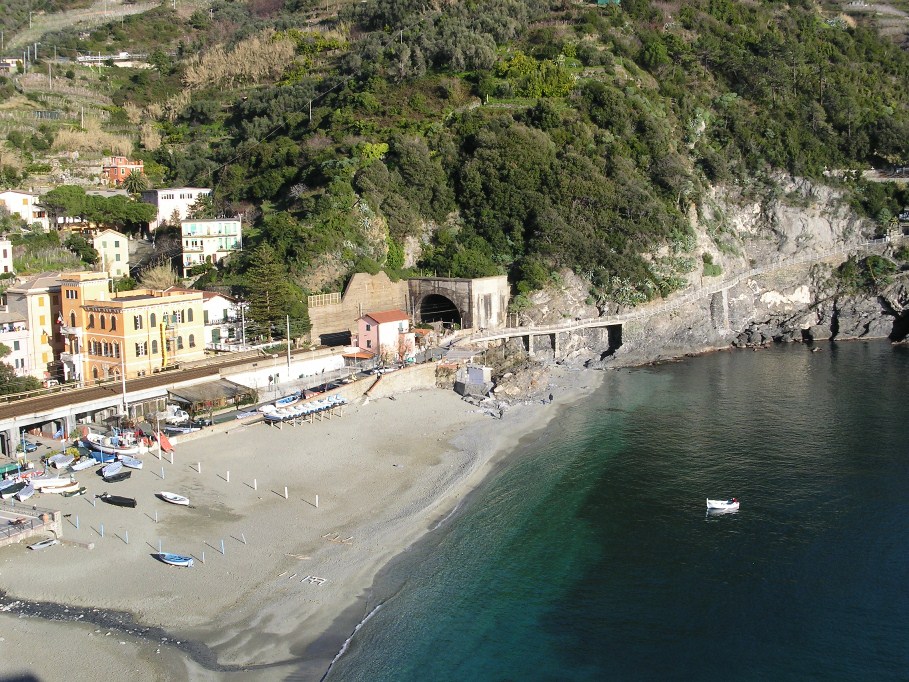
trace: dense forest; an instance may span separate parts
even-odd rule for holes
[[[676,3],[629,0],[603,6],[566,0],[476,0],[468,4],[416,0],[347,3],[328,9],[316,0],[215,0],[209,9],[181,18],[166,5],[80,37],[65,32],[54,37],[60,44],[109,51],[148,45],[155,69],[120,77],[112,101],[142,130],[138,155],[161,172],[160,184],[214,187],[214,211],[245,216],[243,255],[203,274],[199,286],[228,288],[247,297],[262,286],[272,292],[262,321],[288,313],[305,320],[304,293],[339,289],[352,272],[386,270],[395,277],[418,271],[456,276],[510,275],[518,306],[562,268],[571,268],[589,281],[593,301],[631,304],[669,294],[698,262],[689,217],[713,185],[730,185],[755,198],[772,189],[780,172],[821,179],[825,170],[901,166],[909,155],[909,56],[877,32],[841,14],[834,3],[709,0]],[[841,181],[857,207],[885,225],[907,200],[900,189],[867,185],[847,173]]]

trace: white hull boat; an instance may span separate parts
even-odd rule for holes
[[[81,457],[80,459],[75,461],[70,467],[73,471],[78,471],[83,470],[99,464],[94,458],[90,457]]]
[[[19,491],[15,496],[20,502],[28,499],[33,496],[35,492],[35,487],[30,481],[26,486]]]
[[[170,565],[182,567],[193,567],[194,561],[192,557],[170,553],[160,552],[157,555],[160,560],[165,563]]]
[[[137,458],[125,455],[120,455],[120,461],[123,466],[135,469],[141,469],[143,465],[143,462]]]
[[[173,493],[164,491],[157,493],[163,500],[173,504],[185,506],[189,506],[189,500],[187,497]]]
[[[30,482],[37,491],[44,491],[45,488],[65,486],[71,483],[71,479],[69,477],[51,476],[38,476],[30,479]]]
[[[62,494],[60,493],[74,492],[79,490],[80,486],[78,482],[72,481],[73,482],[68,482],[63,485],[55,486],[46,486],[41,489],[41,493]]]
[[[739,509],[740,504],[737,498],[733,498],[726,500],[715,500],[707,499],[707,510],[715,510],[734,511]]]
[[[133,456],[139,454],[140,448],[138,444],[124,444],[121,437],[117,437],[113,438],[94,433],[88,433],[82,436],[82,443],[91,450],[98,451],[107,454],[124,455]]]
[[[48,458],[48,464],[57,469],[64,469],[72,464],[75,460],[75,456],[62,453]]]
[[[109,478],[121,472],[123,468],[123,462],[117,461],[109,464],[103,467],[101,471],[104,478]]]

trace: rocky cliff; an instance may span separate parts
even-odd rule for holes
[[[838,191],[797,179],[781,179],[778,186],[756,198],[735,189],[716,190],[690,216],[697,235],[696,268],[687,274],[689,288],[673,296],[693,299],[671,311],[633,320],[611,330],[595,329],[560,335],[556,352],[551,334],[535,337],[535,356],[575,365],[600,368],[644,363],[733,346],[758,345],[774,342],[817,341],[832,339],[879,338],[903,339],[909,326],[909,287],[899,272],[891,284],[870,293],[843,293],[833,272],[852,253],[877,253],[896,261],[897,240],[874,247],[858,246],[874,235],[875,226],[854,214]],[[540,325],[594,317],[606,311],[593,307],[583,280],[571,273],[564,273],[558,285],[533,295],[534,308],[526,313],[529,323]],[[726,281],[732,285],[722,291],[715,291]]]

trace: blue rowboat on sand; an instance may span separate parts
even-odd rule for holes
[[[193,567],[194,563],[194,559],[192,557],[171,553],[161,552],[156,555],[159,559],[161,561],[167,564],[180,567]]]

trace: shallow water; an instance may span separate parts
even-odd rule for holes
[[[905,679],[909,672],[909,456],[909,410],[904,394],[908,350],[876,342],[831,345],[814,354],[801,344],[764,351],[720,353],[653,368],[610,372],[597,394],[564,412],[543,434],[524,444],[457,514],[399,560],[377,591],[388,599],[358,632],[330,672],[329,680],[694,679],[733,674],[738,680]],[[707,516],[704,499],[735,496],[742,500],[739,513]]]

